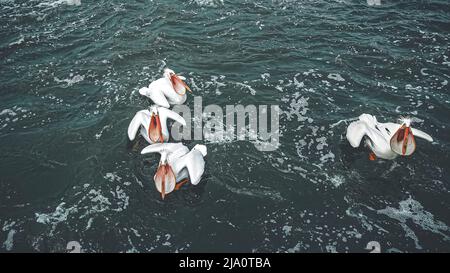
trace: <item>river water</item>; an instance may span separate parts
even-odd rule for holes
[[[282,0],[228,1],[184,1],[0,0],[0,251],[65,252],[68,241],[78,241],[85,252],[366,252],[367,242],[378,241],[382,252],[450,252],[450,200],[449,191],[450,117],[449,72],[450,4],[446,1],[381,1],[381,5],[370,5],[365,1]],[[278,105],[280,109],[279,147],[273,151],[260,151],[250,139],[225,141],[192,140],[182,141],[190,148],[201,142],[208,147],[205,173],[199,185],[185,187],[161,200],[152,180],[159,160],[159,155],[139,155],[145,141],[130,142],[125,132],[135,112],[150,106],[150,100],[139,95],[138,90],[161,76],[166,66],[185,76],[194,93],[189,95],[186,104],[193,110],[195,97],[201,97],[204,105]],[[369,161],[367,148],[353,149],[344,138],[348,123],[363,113],[376,115],[379,121],[396,121],[401,115],[414,117],[413,126],[434,136],[432,143],[417,138],[417,151],[410,157]]]

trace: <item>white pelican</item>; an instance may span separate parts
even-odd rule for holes
[[[187,147],[180,143],[156,143],[148,146],[141,151],[141,154],[153,153],[157,152],[161,154],[161,156],[158,168],[154,176],[154,181],[157,189],[161,194],[162,200],[166,195],[174,190],[178,190],[181,186],[189,181],[194,185],[198,184],[204,172],[205,162],[203,158],[207,153],[207,149],[205,145],[196,144],[190,152]]]
[[[166,68],[164,70],[163,77],[159,79],[152,82],[148,87],[144,87],[139,90],[140,94],[150,98],[154,103],[160,106],[168,108],[174,104],[183,104],[186,100],[186,90],[192,92],[185,82],[186,78],[182,76],[178,76],[172,69]]]
[[[378,157],[389,160],[395,158],[399,155],[406,156],[410,155],[415,151],[416,145],[414,136],[422,138],[431,142],[433,141],[432,137],[426,133],[417,129],[411,128],[411,120],[408,118],[404,118],[400,119],[401,124],[393,123],[379,123],[376,118],[376,117],[369,114],[362,114],[357,121],[352,122],[348,127],[346,136],[351,146],[355,148],[359,146],[364,136],[366,136],[365,141],[366,145],[371,149],[371,153],[369,155],[369,160],[374,160]]]
[[[138,129],[141,128],[140,132],[147,142],[151,143],[162,142],[169,140],[169,132],[167,126],[167,119],[169,118],[174,120],[180,123],[184,126],[186,126],[186,122],[185,119],[176,113],[164,107],[153,106],[148,110],[142,110],[136,113],[136,114],[130,123],[128,129],[128,136],[131,141],[135,139]]]

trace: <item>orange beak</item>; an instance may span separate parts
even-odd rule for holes
[[[171,77],[171,82],[174,89],[176,93],[180,94],[178,95],[183,95],[185,94],[185,90],[187,90],[191,93],[192,93],[191,89],[188,86],[188,85],[175,74],[174,73]]]
[[[406,150],[408,142],[408,136],[410,132],[410,128],[408,127],[406,127],[404,131],[403,142],[402,151],[402,155],[405,155],[406,154]]]
[[[162,188],[161,195],[162,200],[164,200],[165,196],[165,180],[163,176],[163,178],[161,188]]]

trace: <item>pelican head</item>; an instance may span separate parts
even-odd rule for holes
[[[416,149],[416,144],[414,136],[411,129],[411,119],[408,117],[401,117],[399,121],[400,121],[401,126],[390,139],[390,144],[392,151],[400,155],[405,156],[411,155]]]
[[[163,74],[164,77],[170,80],[173,75],[177,75],[176,74],[172,69],[166,68],[165,67]]]
[[[187,90],[192,93],[191,89],[187,86],[187,84],[183,81],[184,77],[181,77],[177,75],[174,71],[168,68],[165,68],[163,74],[165,78],[169,80],[172,85],[172,86],[176,93],[180,95],[184,95],[186,91]]]
[[[400,124],[402,124],[403,126],[403,123],[406,127],[410,127],[412,122],[412,119],[409,117],[400,117],[399,120]]]

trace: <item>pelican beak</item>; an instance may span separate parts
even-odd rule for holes
[[[414,136],[410,127],[405,124],[403,124],[392,137],[390,141],[390,145],[392,150],[396,153],[403,156],[407,156],[412,154],[415,150],[416,149],[416,145]]]
[[[175,189],[176,181],[175,175],[171,168],[169,164],[165,163],[159,166],[156,173],[154,177],[155,185],[157,189],[161,194],[161,197],[164,201],[166,194],[171,192]]]
[[[191,93],[193,93],[189,86],[182,80],[180,78],[180,80],[185,88]]]
[[[152,112],[152,115],[150,119],[150,124],[148,130],[148,135],[151,141],[152,141],[155,143],[159,141],[162,143],[163,143],[164,139],[162,133],[161,124],[160,119],[158,114],[153,114]]]
[[[174,74],[172,74],[171,77],[171,82],[174,89],[179,95],[184,95],[187,89],[190,93],[192,93],[191,89],[189,87],[178,75]]]
[[[162,183],[161,188],[162,186],[161,195],[161,197],[163,201],[165,197],[165,182],[163,179]]]

